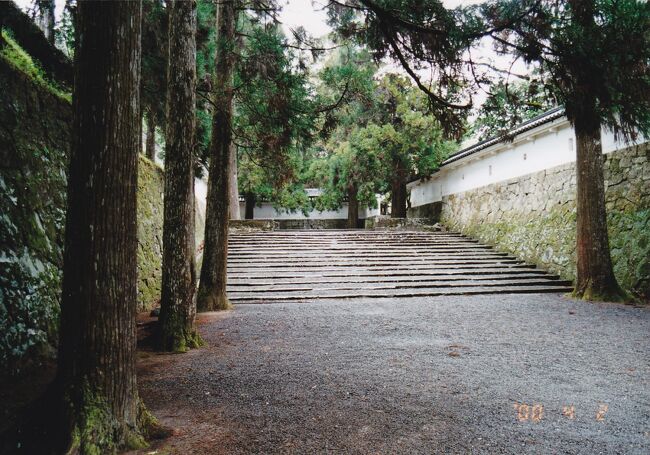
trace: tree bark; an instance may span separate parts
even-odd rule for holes
[[[246,193],[245,196],[245,219],[254,219],[254,210],[256,202],[256,195],[253,193]]]
[[[196,31],[197,21],[195,1],[171,0],[167,4],[169,15],[169,33],[167,85],[165,176],[163,238],[163,252],[161,306],[159,319],[158,348],[165,351],[183,352],[201,345],[195,326],[195,316],[196,312],[195,293],[196,274],[195,270],[194,201],[194,161],[193,156],[196,121],[195,113],[196,95]]]
[[[230,176],[229,153],[232,140],[232,112],[234,53],[232,49],[235,37],[236,19],[236,0],[225,0],[217,4],[217,46],[214,82],[214,108],[210,154],[210,162],[206,214],[204,253],[199,286],[197,305],[199,311],[213,311],[231,308],[226,292],[227,280],[228,229],[229,215],[229,180]]]
[[[359,218],[358,214],[359,210],[358,193],[358,188],[356,184],[350,184],[348,187],[348,229],[357,229],[359,226]]]
[[[577,235],[576,240],[577,272],[574,296],[587,300],[619,301],[625,300],[626,296],[618,284],[613,271],[608,238],[605,198],[603,163],[600,122],[582,122],[578,120],[575,125],[577,150],[576,168],[577,176]]]
[[[601,121],[597,110],[596,101],[591,89],[591,81],[594,76],[585,64],[577,60],[572,62],[575,85],[572,89],[572,99],[567,104],[567,114],[574,124],[576,135],[576,169],[577,185],[576,206],[577,212],[576,235],[576,252],[577,264],[576,285],[573,296],[587,300],[622,301],[628,298],[618,284],[613,271],[608,238],[601,136]],[[586,36],[595,36],[599,31],[595,18],[595,2],[591,0],[570,0],[569,4],[573,23]]]
[[[156,152],[155,144],[156,146],[155,137],[156,123],[154,113],[149,112],[146,117],[147,131],[145,147],[145,156],[153,162],[155,162]]]
[[[229,186],[230,208],[230,219],[238,220],[241,218],[239,201],[238,178],[237,155],[237,146],[232,142],[229,152],[229,161],[230,171]]]
[[[78,7],[73,106],[73,136],[69,168],[60,330],[57,376],[37,414],[42,435],[22,440],[21,448],[27,453],[107,453],[146,446],[144,438],[154,420],[144,409],[138,394],[135,365],[136,339],[136,206],[137,168],[140,140],[140,113],[139,102],[141,5],[140,1],[95,3],[80,1]],[[33,431],[35,418],[28,422]]]
[[[407,208],[406,209],[407,192],[405,180],[406,180],[406,172],[400,161],[396,160],[394,163],[394,173],[391,185],[391,218],[406,218],[406,214]]]

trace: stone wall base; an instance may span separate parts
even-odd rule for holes
[[[379,229],[412,230],[438,230],[438,227],[433,219],[427,218],[392,218],[388,216],[375,216],[377,217],[372,217],[365,220],[365,229]]]
[[[442,201],[439,201],[427,204],[416,207],[412,207],[407,210],[407,218],[424,218],[429,219],[433,222],[437,222],[441,220],[440,219],[442,208]]]
[[[575,279],[576,261],[576,189],[575,162],[539,172],[444,197],[441,216],[441,222],[451,229],[476,238],[571,280]],[[650,299],[650,144],[646,143],[605,155],[605,178],[610,248],[616,276],[622,287],[644,299]]]

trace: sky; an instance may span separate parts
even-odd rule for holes
[[[281,4],[285,5],[280,15],[281,21],[287,26],[293,27],[302,26],[311,34],[316,37],[320,37],[332,30],[326,23],[326,12],[322,10],[327,4],[326,0],[286,0]],[[480,4],[482,0],[443,0],[443,4],[450,9],[460,5]]]
[[[279,0],[279,4],[283,7],[279,17],[287,35],[291,37],[291,30],[301,26],[313,37],[322,37],[332,30],[326,23],[327,15],[324,9],[327,4],[327,0]],[[503,68],[509,68],[510,60],[496,56],[490,45],[484,45],[473,54],[474,59],[480,58],[484,60],[489,60]],[[462,5],[480,4],[482,0],[443,0],[444,5],[449,8],[453,8]],[[64,4],[64,0],[55,0],[57,20],[60,18]],[[33,0],[14,0],[21,8],[26,9],[31,7]],[[528,69],[522,64],[517,64],[511,69],[519,73],[526,73]],[[485,93],[480,92],[475,97],[474,102],[480,105],[485,98]],[[402,71],[398,64],[389,65],[385,68],[390,71]],[[421,73],[423,77],[427,78],[428,70]]]
[[[326,23],[326,13],[323,9],[327,4],[327,0],[280,0],[280,4],[284,6],[279,18],[285,26],[295,28],[302,25],[308,32],[314,36],[319,37],[328,33],[331,29]],[[482,0],[442,0],[446,7],[452,8],[461,5],[477,4]],[[60,18],[64,4],[64,0],[55,0],[57,20]],[[14,0],[21,8],[27,9],[31,7],[33,0]]]

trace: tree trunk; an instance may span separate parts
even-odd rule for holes
[[[567,113],[574,123],[577,149],[576,164],[577,189],[576,202],[577,213],[576,236],[577,243],[576,247],[577,267],[575,296],[587,300],[619,301],[628,299],[618,284],[613,271],[608,238],[601,136],[601,122],[590,83],[593,77],[585,65],[576,60],[572,69],[575,85],[572,90],[572,100],[567,105]],[[595,0],[570,0],[569,4],[572,17],[573,25],[581,29],[582,34],[594,36],[600,32],[595,20]]]
[[[167,92],[165,175],[161,306],[159,320],[158,349],[168,351],[183,352],[200,345],[200,340],[195,327],[195,292],[196,274],[195,270],[194,201],[194,161],[193,156],[196,120],[195,116],[196,90],[196,5],[194,1],[172,0],[167,3],[169,14],[169,32]]]
[[[156,157],[156,145],[155,138],[156,122],[153,113],[149,112],[146,118],[147,127],[147,131],[145,149],[145,154],[147,158],[154,162]]]
[[[230,176],[229,180],[230,214],[230,219],[238,220],[241,218],[239,202],[238,179],[237,154],[237,148],[233,142],[230,147],[229,156]]]
[[[152,419],[144,409],[138,394],[135,365],[136,341],[136,198],[140,124],[139,96],[141,3],[136,1],[94,3],[83,1],[78,4],[73,105],[73,135],[69,169],[61,314],[57,377],[48,392],[47,405],[41,407],[37,415],[44,432],[40,437],[23,439],[22,446],[26,453],[107,453],[146,446],[144,437]],[[46,445],[45,451],[29,446]]]
[[[235,0],[225,0],[217,4],[217,46],[214,83],[214,110],[210,151],[210,162],[206,211],[204,254],[200,278],[197,306],[200,311],[212,311],[231,308],[226,292],[227,280],[227,264],[229,208],[230,147],[232,140],[232,109],[234,54],[232,47],[235,38],[236,16]]]
[[[254,219],[254,210],[256,202],[256,195],[253,193],[246,193],[245,196],[245,219]]]
[[[356,184],[350,184],[348,187],[348,229],[357,229],[359,225],[359,219],[358,214],[359,210],[358,193],[358,188]]]
[[[581,122],[578,118],[575,125],[577,149],[576,169],[577,177],[577,244],[576,248],[577,262],[577,275],[574,296],[587,300],[620,301],[626,299],[626,295],[620,288],[614,275],[609,246],[606,211],[600,122]]]
[[[398,159],[394,163],[394,174],[391,186],[391,218],[406,218],[406,207],[407,193],[405,181],[406,179],[406,172]]]

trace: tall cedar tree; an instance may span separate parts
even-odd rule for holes
[[[233,142],[230,147],[229,158],[230,177],[229,180],[229,196],[230,200],[229,205],[230,219],[239,220],[241,216],[240,212],[239,199],[238,180],[237,147]]]
[[[194,324],[196,311],[195,296],[196,275],[195,268],[194,201],[194,150],[196,119],[195,109],[196,97],[196,1],[171,1],[166,4],[169,11],[169,33],[167,89],[164,220],[163,231],[162,293],[159,323],[159,349],[169,351],[185,351],[199,345],[200,341]]]
[[[73,139],[69,174],[60,336],[57,382],[63,400],[62,439],[78,444],[81,453],[108,452],[121,448],[142,446],[144,442],[141,430],[142,405],[138,393],[135,368],[137,291],[137,247],[136,210],[137,166],[141,132],[139,95],[140,69],[141,5],[140,1],[94,3],[83,1],[78,4],[75,64]]]
[[[141,87],[141,106],[146,125],[145,154],[150,160],[155,161],[156,156],[156,131],[159,127],[164,132],[165,125],[167,60],[168,44],[168,12],[162,0],[143,0],[142,42]]]
[[[229,203],[230,151],[232,140],[233,93],[233,79],[235,60],[234,45],[235,41],[237,0],[224,0],[217,5],[216,11],[217,33],[217,48],[215,60],[215,73],[213,83],[213,99],[214,107],[210,155],[203,261],[201,270],[197,304],[199,311],[213,311],[231,308],[226,292],[227,278],[227,270]]]
[[[147,128],[145,146],[145,156],[152,161],[155,161],[156,155],[156,141],[155,137],[156,127],[156,122],[154,114],[150,113],[146,115],[146,124]]]
[[[531,0],[531,12],[526,20],[513,22],[506,32],[493,35],[500,45],[529,61],[536,62],[553,76],[553,85],[559,99],[565,105],[567,117],[575,127],[577,150],[576,168],[577,172],[577,272],[574,296],[588,300],[623,300],[627,297],[618,284],[613,272],[608,239],[601,137],[601,128],[606,127],[625,139],[633,139],[640,133],[649,134],[650,128],[650,36],[647,32],[650,15],[650,3],[633,0],[570,0],[566,2]],[[498,24],[503,22],[502,11],[507,15],[512,4],[504,1],[499,3],[500,7],[492,10],[493,18]]]
[[[139,101],[141,2],[98,2],[80,1],[77,8],[74,91],[73,98],[73,136],[69,168],[60,331],[57,376],[47,393],[18,436],[20,450],[11,452],[54,454],[73,453],[113,453],[120,450],[146,446],[145,437],[152,422],[138,395],[135,364],[136,344],[136,293],[137,270],[136,206],[137,168],[140,139],[140,105]]]
[[[347,193],[348,199],[348,206],[347,227],[350,229],[357,229],[359,226],[359,209],[358,190],[358,186],[355,181],[348,184],[348,189]]]
[[[575,296],[588,299],[621,300],[626,297],[620,288],[614,275],[609,246],[605,198],[603,160],[601,140],[601,122],[597,109],[597,100],[591,92],[592,69],[587,61],[568,62],[568,70],[575,75],[575,98],[570,101],[568,113],[575,127],[577,155],[576,162],[577,184],[577,249],[577,268]],[[573,14],[574,24],[584,35],[596,38],[599,33],[594,17],[595,9],[593,0],[570,0],[569,4]]]

